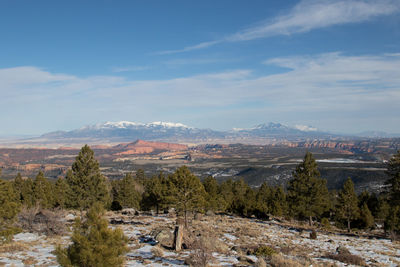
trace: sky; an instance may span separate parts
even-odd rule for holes
[[[289,125],[307,125],[335,133],[357,133],[365,131],[384,131],[390,133],[400,133],[400,0],[316,0],[284,1],[246,0],[192,1],[182,0],[110,1],[57,1],[1,0],[0,8],[0,136],[23,135],[37,135],[56,130],[70,130],[108,121],[129,121],[145,123],[155,121],[177,122],[194,127],[221,130],[251,127],[260,123],[277,122]]]

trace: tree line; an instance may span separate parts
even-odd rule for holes
[[[230,179],[219,183],[212,175],[201,180],[185,166],[180,167],[172,174],[166,175],[162,172],[152,177],[146,177],[144,170],[138,170],[135,175],[127,174],[122,179],[109,181],[101,172],[93,151],[87,145],[82,148],[65,177],[58,179],[54,184],[45,178],[43,173],[39,172],[35,179],[23,179],[19,173],[13,181],[0,180],[0,231],[6,233],[12,231],[10,222],[14,219],[21,206],[31,207],[37,205],[47,209],[55,208],[83,210],[87,210],[96,203],[100,203],[105,209],[120,210],[126,208],[133,208],[139,210],[153,210],[158,213],[173,208],[187,220],[189,214],[200,212],[228,213],[264,219],[273,216],[306,220],[312,225],[316,220],[327,227],[333,222],[340,227],[366,229],[373,228],[376,222],[383,222],[386,230],[395,233],[400,233],[400,151],[391,158],[387,165],[388,180],[386,190],[378,196],[365,191],[358,195],[355,193],[353,181],[348,178],[340,191],[328,191],[325,179],[321,178],[316,161],[311,153],[307,152],[303,160],[296,168],[286,188],[282,186],[269,186],[266,182],[257,188],[251,188],[243,179],[235,180]]]

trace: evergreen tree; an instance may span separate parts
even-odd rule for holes
[[[69,187],[71,189],[70,194],[69,204],[71,208],[81,209],[87,209],[92,206],[96,202],[100,202],[105,206],[111,202],[109,186],[105,177],[101,174],[98,161],[94,157],[94,152],[86,144],[81,150],[72,165],[72,169],[67,172],[66,180]]]
[[[218,211],[224,211],[225,207],[224,199],[223,198],[220,193],[220,190],[219,185],[217,181],[214,177],[210,176],[209,176],[204,179],[203,184],[205,190],[207,194],[206,195],[206,203],[207,201],[206,208],[207,210]]]
[[[287,212],[287,205],[286,194],[282,186],[276,186],[278,187],[272,188],[272,196],[273,196],[271,201],[270,210],[271,214],[275,216],[282,216],[286,214]]]
[[[388,175],[389,179],[388,178],[387,183],[389,186],[389,198],[390,204],[392,207],[396,206],[400,206],[400,150],[396,153],[398,154],[393,155],[391,159],[388,161],[386,174]]]
[[[326,184],[326,180],[320,178],[320,174],[317,168],[317,164],[313,156],[310,152],[307,152],[302,162],[297,166],[295,171],[293,174],[293,178],[288,185],[288,200],[290,207],[290,211],[296,216],[301,218],[308,217],[311,226],[312,222],[312,218],[318,216],[322,215],[325,211],[329,210],[330,205],[329,200],[329,193]]]
[[[240,180],[233,182],[232,191],[233,195],[233,199],[231,209],[231,211],[237,214],[244,216],[249,216],[253,213],[256,206],[256,195],[252,189],[245,183],[243,179],[240,179]]]
[[[374,225],[374,218],[371,212],[368,207],[367,203],[363,203],[360,209],[360,216],[359,218],[361,225],[362,228],[369,229],[373,227]]]
[[[173,175],[169,176],[170,192],[172,199],[173,204],[178,212],[183,212],[185,220],[185,224],[187,227],[187,213],[190,211],[194,211],[202,209],[205,203],[204,195],[205,197],[205,191],[203,186],[200,180],[194,175],[190,171],[186,166],[181,166],[183,167],[178,168]]]
[[[145,209],[149,209],[155,207],[158,215],[160,209],[164,208],[167,204],[167,200],[169,192],[168,191],[168,182],[163,173],[161,171],[158,176],[153,177],[147,181],[145,187],[145,191],[143,195],[142,206]]]
[[[43,172],[41,170],[36,177],[33,183],[33,192],[34,202],[44,208],[49,209],[47,208],[52,208],[54,203],[53,186],[44,176]]]
[[[337,218],[346,220],[347,224],[347,228],[350,233],[351,227],[351,221],[357,219],[359,216],[358,198],[354,190],[354,185],[351,179],[352,178],[348,178],[344,184],[342,189],[339,193],[338,199],[337,214]]]
[[[270,204],[272,197],[272,191],[270,185],[269,187],[265,181],[260,187],[257,192],[256,197],[256,205],[257,213],[261,214],[265,216],[271,213]]]
[[[102,218],[104,214],[103,203],[95,203],[86,215],[86,220],[83,222],[78,218],[75,223],[73,233],[71,238],[72,244],[65,248],[58,247],[56,250],[57,259],[61,266],[104,267],[122,266],[124,262],[124,254],[129,251],[127,246],[128,240],[124,235],[121,229],[118,228],[114,230],[108,228],[108,223],[106,219]]]
[[[223,202],[225,206],[223,210],[232,211],[231,209],[234,197],[233,188],[233,183],[232,179],[229,179],[221,183],[220,188],[220,194],[222,197],[224,201],[225,202]]]
[[[55,184],[55,206],[64,209],[67,205],[67,200],[70,193],[69,187],[66,181],[66,179],[62,178],[58,178]]]
[[[118,202],[121,206],[123,208],[132,208],[139,209],[140,205],[141,195],[136,190],[136,183],[134,179],[131,174],[126,174],[126,175],[123,179],[119,180],[114,180],[112,183],[113,188],[112,186],[113,201],[114,201]]]
[[[15,193],[11,182],[5,181],[0,178],[0,243],[6,242],[11,240],[12,236],[15,232],[15,228],[12,227],[12,223],[14,222],[15,218],[19,211],[20,203],[19,203],[17,194]]]
[[[14,177],[13,186],[14,191],[17,195],[17,197],[22,204],[23,201],[23,197],[22,192],[24,184],[24,181],[20,173],[19,172],[15,178]]]

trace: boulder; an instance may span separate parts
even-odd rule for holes
[[[172,248],[174,243],[174,235],[170,229],[166,228],[162,229],[161,229],[154,231],[153,232],[154,239],[162,246]]]

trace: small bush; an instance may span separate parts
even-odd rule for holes
[[[364,260],[360,257],[356,255],[351,254],[345,247],[341,247],[341,246],[337,248],[337,254],[331,253],[326,254],[326,256],[324,257],[331,259],[339,261],[344,263],[351,264],[355,265],[366,266],[366,264]]]
[[[19,226],[23,229],[32,232],[43,233],[47,235],[60,235],[64,233],[65,229],[65,224],[63,221],[64,216],[62,211],[58,209],[54,210],[49,210],[41,209],[38,205],[30,208],[24,207],[21,211],[18,216]]]
[[[86,220],[82,222],[78,218],[75,223],[73,234],[71,238],[72,243],[67,248],[57,247],[56,251],[57,259],[61,266],[92,266],[105,267],[122,266],[125,259],[124,254],[129,251],[127,246],[128,240],[124,235],[121,229],[117,229],[113,230],[109,228],[107,220],[103,218],[104,212],[101,203],[95,203],[86,215]]]
[[[304,265],[294,260],[285,258],[283,255],[279,254],[273,254],[271,257],[270,263],[272,267],[303,267]]]
[[[268,246],[261,246],[258,248],[257,249],[254,254],[257,256],[262,257],[271,257],[272,255],[277,253],[274,249]]]
[[[323,219],[322,217],[321,223],[322,227],[326,229],[330,229],[331,227],[330,222],[328,218],[324,217]]]

